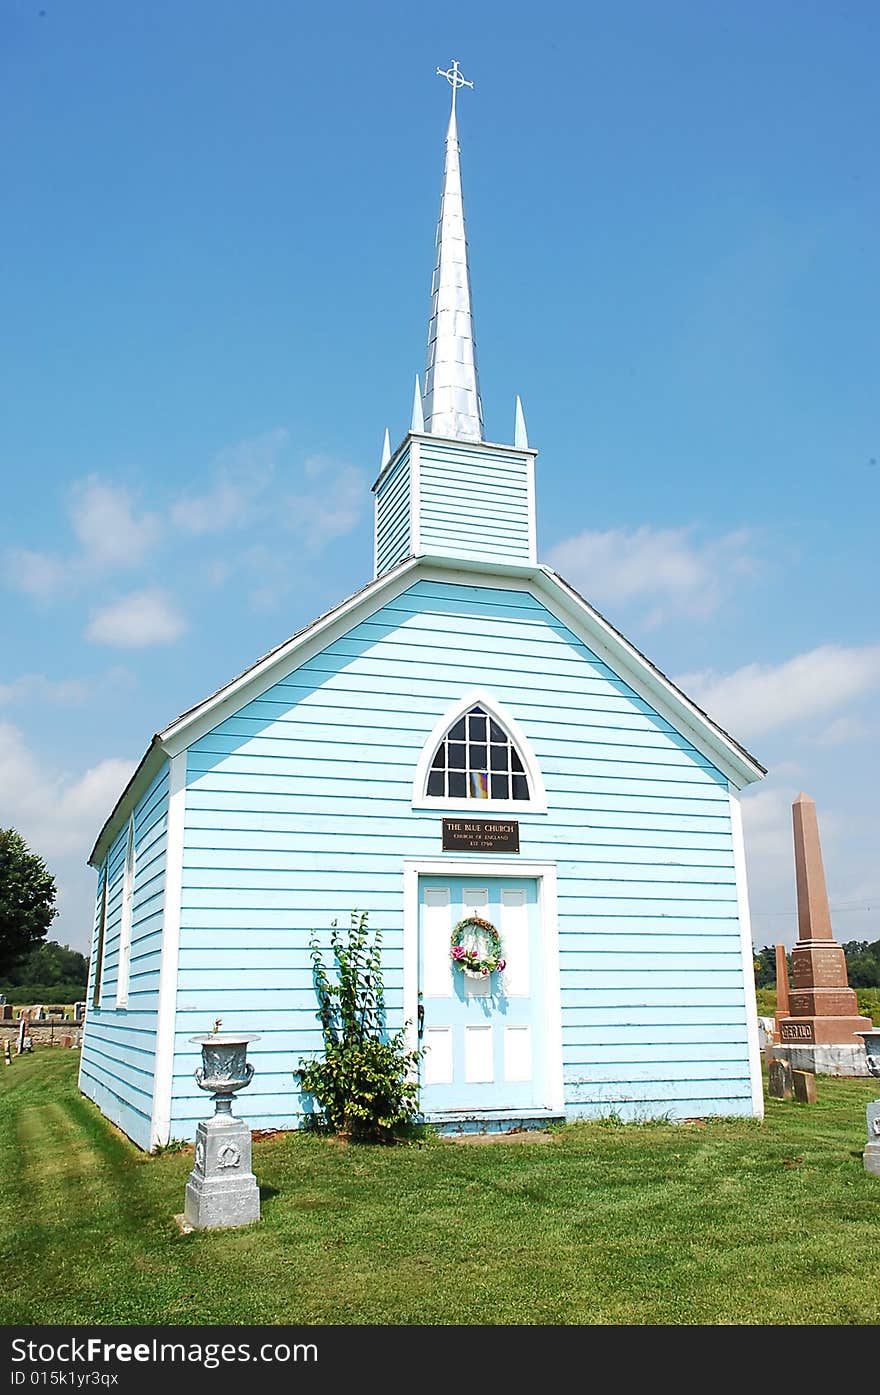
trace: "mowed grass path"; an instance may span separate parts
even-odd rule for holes
[[[6,1324],[294,1323],[471,1324],[876,1323],[880,1182],[863,1172],[864,1106],[876,1094],[875,1082],[820,1080],[817,1107],[769,1100],[767,1120],[648,1126],[576,1125],[562,1130],[550,1141],[464,1145],[442,1140],[388,1149],[356,1147],[304,1135],[277,1136],[255,1144],[255,1170],[266,1191],[261,1224],[244,1230],[180,1235],[172,1217],[181,1207],[192,1154],[142,1155],[76,1091],[76,1053],[46,1048],[0,1072],[0,1233],[3,1237],[0,1318]]]

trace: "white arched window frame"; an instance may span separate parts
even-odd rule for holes
[[[446,809],[479,813],[542,813],[547,811],[546,791],[538,764],[530,744],[514,718],[493,698],[481,690],[475,690],[465,695],[439,719],[422,748],[414,779],[412,803],[414,808]],[[428,778],[437,749],[455,723],[467,714],[474,706],[479,706],[504,732],[520,757],[528,782],[530,797],[526,799],[504,799],[439,796],[427,794]]]
[[[118,964],[116,998],[116,1007],[126,1007],[128,1002],[132,924],[132,916],[136,853],[135,848],[134,826],[133,818],[129,820],[123,878]]]

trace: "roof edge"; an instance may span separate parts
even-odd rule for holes
[[[766,775],[766,768],[689,697],[560,575],[548,566],[531,564],[503,564],[425,554],[412,556],[372,581],[262,656],[256,662],[199,703],[190,708],[155,735],[103,825],[87,862],[97,867],[134,792],[151,779],[162,758],[168,758],[191,742],[181,742],[182,735],[223,705],[243,687],[264,675],[270,683],[274,669],[309,641],[317,641],[324,632],[364,604],[395,586],[406,589],[410,575],[422,568],[482,575],[489,574],[531,582],[562,596],[564,608],[586,617],[600,630],[609,649],[621,659],[624,669],[642,669],[650,685],[658,689],[685,726],[704,736],[705,743],[726,757],[726,764],[744,786]]]

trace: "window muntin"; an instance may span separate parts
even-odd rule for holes
[[[433,798],[511,801],[529,801],[531,797],[528,778],[521,758],[511,738],[480,704],[476,704],[452,724],[436,751],[427,777],[426,796]]]

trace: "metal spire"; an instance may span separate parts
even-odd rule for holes
[[[449,70],[437,69],[437,74],[445,77],[452,87],[452,106],[446,140],[446,154],[436,242],[437,253],[433,278],[423,405],[426,433],[479,442],[483,439],[482,409],[479,393],[461,182],[456,117],[456,90],[474,86],[462,77],[457,59]]]

